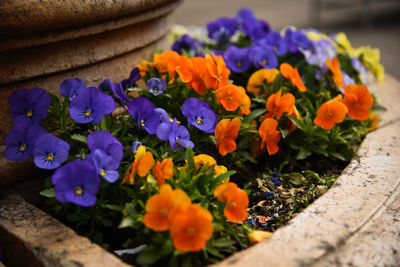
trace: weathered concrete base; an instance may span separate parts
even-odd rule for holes
[[[355,157],[330,190],[311,205],[289,222],[287,226],[277,230],[270,238],[259,244],[242,252],[235,254],[216,266],[228,266],[286,266],[400,266],[400,116],[400,83],[389,76],[385,85],[374,84],[371,88],[380,97],[381,104],[387,108],[386,112],[381,114],[380,128],[369,134],[360,147]]]
[[[3,250],[4,263],[8,266],[47,266],[56,267],[61,266],[65,267],[92,266],[128,266],[116,257],[102,249],[102,248],[90,242],[87,238],[79,236],[73,231],[42,211],[28,203],[18,195],[9,195],[0,200],[0,244]]]

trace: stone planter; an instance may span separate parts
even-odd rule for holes
[[[0,186],[14,182],[28,175],[35,174],[35,169],[29,160],[23,162],[11,163],[4,158],[4,139],[12,126],[12,119],[9,114],[8,96],[15,90],[19,88],[31,88],[40,87],[52,93],[58,93],[60,83],[66,78],[73,77],[78,77],[84,80],[88,86],[98,86],[104,78],[112,77],[116,81],[126,78],[134,66],[142,60],[150,57],[155,48],[167,48],[169,44],[166,35],[172,22],[170,14],[179,4],[181,0],[123,0],[119,1],[105,0],[88,1],[74,0],[59,1],[45,0],[22,0],[18,1],[6,0],[0,2],[0,117],[0,178]]]
[[[400,222],[399,216],[400,208],[400,119],[398,115],[400,111],[400,83],[389,75],[386,85],[374,84],[369,88],[380,97],[381,102],[388,110],[381,115],[380,128],[369,134],[362,144],[357,154],[330,190],[292,220],[286,226],[279,229],[268,239],[261,243],[230,257],[215,266],[335,266],[339,265],[358,266],[400,266],[400,240],[399,236]],[[30,196],[11,192],[0,199],[0,243],[6,263],[11,266],[20,266],[27,262],[32,266],[127,266],[127,265],[86,238],[78,236],[74,232],[26,201]]]

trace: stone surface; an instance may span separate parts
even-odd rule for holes
[[[380,114],[381,118],[380,127],[375,131],[369,134],[360,147],[357,154],[330,190],[293,219],[286,226],[279,229],[268,239],[257,245],[234,255],[216,265],[221,267],[228,266],[286,266],[400,266],[399,210],[400,206],[400,104],[400,85],[398,81],[389,76],[385,85],[374,84],[371,89],[377,93],[383,106],[387,108],[386,112]]]
[[[0,199],[0,242],[3,249],[3,255],[5,264],[9,266],[47,266],[56,267],[61,266],[65,267],[92,266],[129,266],[121,261],[115,256],[107,252],[100,247],[92,243],[86,238],[79,236],[73,231],[42,211],[28,203],[18,195],[9,195]]]
[[[9,114],[8,96],[15,90],[19,88],[31,88],[40,87],[52,92],[57,92],[60,84],[65,78],[74,77],[82,78],[90,86],[98,86],[102,79],[109,78],[118,81],[128,77],[131,70],[138,62],[149,57],[153,49],[167,47],[166,36],[173,19],[168,15],[180,4],[180,0],[160,0],[152,1],[148,0],[120,1],[106,0],[86,1],[70,0],[66,1],[32,0],[11,1],[7,0],[0,3],[0,34],[2,41],[0,45],[0,114],[3,118],[0,122],[0,146],[4,144],[5,135],[11,130],[12,120]]]

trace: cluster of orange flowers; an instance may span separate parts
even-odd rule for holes
[[[340,95],[335,98],[324,103],[320,106],[317,112],[317,116],[314,120],[314,123],[324,129],[329,130],[333,128],[336,123],[342,123],[347,113],[350,118],[357,120],[367,120],[370,116],[369,110],[373,105],[373,97],[369,92],[366,86],[361,84],[354,84],[352,85],[344,86],[344,98]]]
[[[157,69],[160,74],[164,75],[168,73],[171,79],[170,83],[175,82],[177,73],[181,81],[185,83],[187,87],[194,90],[200,95],[204,96],[209,89],[214,89],[218,104],[222,105],[226,111],[236,111],[239,107],[239,114],[250,114],[250,98],[248,97],[244,88],[229,83],[228,79],[230,71],[226,66],[222,56],[211,55],[207,54],[205,58],[201,57],[195,57],[189,58],[183,55],[182,56],[173,51],[166,51],[162,53],[154,55],[153,62],[146,61],[142,61],[138,66],[141,76],[143,76],[149,71],[149,67]]]
[[[247,217],[247,209],[249,204],[249,200],[246,192],[238,187],[235,183],[230,182],[228,183],[224,183],[220,185],[215,189],[214,194],[220,202],[225,202],[226,204],[224,211],[224,215],[229,221],[233,223],[245,221]]]
[[[160,187],[164,183],[166,179],[170,179],[174,176],[173,163],[172,158],[166,158],[161,161],[157,161],[154,166],[154,159],[153,155],[150,151],[146,151],[146,146],[140,146],[135,154],[135,158],[133,162],[130,167],[126,171],[125,176],[121,183],[122,184],[129,184],[131,185],[135,183],[135,175],[138,175],[140,177],[144,177],[148,175],[152,167],[153,167],[152,175]]]
[[[282,89],[276,93],[269,96],[267,100],[266,107],[268,111],[264,116],[264,118],[258,130],[261,140],[259,143],[259,149],[262,151],[266,149],[269,155],[276,154],[279,150],[278,144],[281,137],[279,130],[277,130],[278,126],[278,121],[284,113],[300,119],[299,113],[295,105],[295,98],[293,94],[289,93],[282,94]],[[268,84],[274,83],[276,76],[280,73],[284,77],[290,80],[293,86],[297,87],[300,92],[305,92],[306,88],[303,83],[297,69],[284,62],[280,67],[280,72],[276,69],[262,69],[255,72],[249,79],[247,87],[247,91],[259,94],[261,85],[265,82]],[[288,124],[289,133],[295,129],[295,125],[288,119]],[[261,96],[268,97],[265,93]]]
[[[146,203],[146,213],[144,216],[144,224],[155,231],[164,231],[168,230],[172,239],[175,248],[183,252],[191,251],[193,252],[201,250],[205,246],[207,241],[211,238],[213,231],[212,220],[213,218],[210,212],[199,205],[191,203],[190,199],[186,193],[180,189],[173,190],[169,184],[163,184],[160,189],[160,193],[152,196]]]

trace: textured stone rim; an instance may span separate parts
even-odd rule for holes
[[[330,190],[293,219],[284,227],[276,231],[270,238],[255,246],[231,256],[215,266],[335,266],[339,265],[366,266],[394,266],[400,264],[400,255],[397,251],[400,246],[399,232],[400,224],[398,217],[400,209],[400,120],[398,116],[400,112],[400,83],[392,77],[387,77],[387,85],[374,85],[370,88],[381,97],[381,102],[388,110],[381,115],[380,128],[369,134],[360,147],[357,154]],[[10,195],[0,200],[0,230],[4,229],[11,235],[22,241],[25,247],[46,265],[53,264],[57,266],[73,266],[82,264],[84,266],[125,266],[127,265],[99,247],[90,243],[86,238],[78,236],[71,230],[17,196]],[[68,237],[64,241],[62,232]]]

